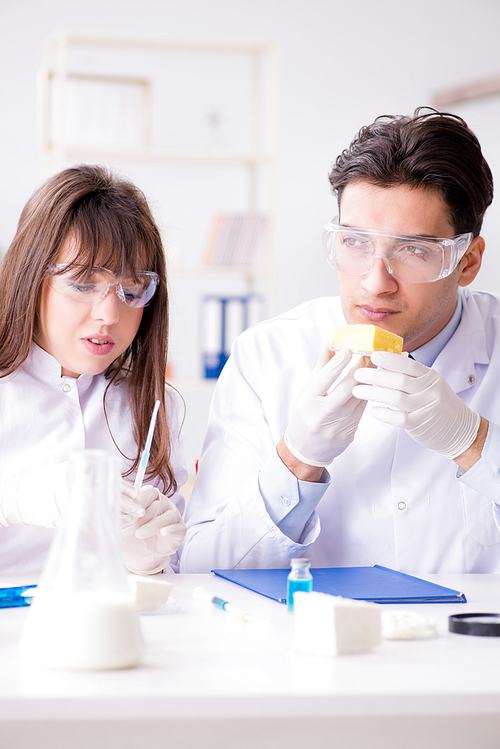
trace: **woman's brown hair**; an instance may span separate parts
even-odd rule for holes
[[[119,178],[101,166],[81,165],[66,169],[48,179],[31,197],[22,212],[15,236],[0,266],[0,377],[7,376],[16,370],[29,355],[36,329],[42,283],[51,264],[56,262],[62,246],[70,234],[75,239],[79,252],[72,262],[89,270],[97,266],[106,267],[119,277],[151,270],[159,276],[159,283],[152,301],[145,307],[137,335],[127,350],[109,366],[104,375],[109,382],[106,390],[124,380],[128,386],[137,450],[136,456],[125,456],[133,462],[125,475],[130,475],[137,469],[156,399],[161,403],[154,435],[146,478],[159,477],[162,491],[171,495],[178,487],[170,463],[171,439],[165,404],[165,380],[168,344],[168,299],[165,256],[160,234],[143,193],[129,181]],[[106,414],[105,393],[103,406]]]

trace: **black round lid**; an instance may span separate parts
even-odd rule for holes
[[[449,631],[455,633],[479,636],[500,636],[500,614],[494,613],[468,613],[449,616]]]

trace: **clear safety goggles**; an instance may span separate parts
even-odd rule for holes
[[[140,272],[133,279],[119,280],[108,270],[104,268],[95,268],[90,275],[83,276],[78,266],[70,266],[63,264],[52,264],[48,270],[48,283],[51,288],[74,301],[90,304],[95,304],[105,298],[109,291],[113,286],[119,300],[129,306],[135,308],[141,308],[149,304],[155,293],[159,280],[158,274],[151,272]]]
[[[329,263],[340,272],[350,275],[362,276],[370,271],[376,258],[381,258],[388,272],[401,282],[410,283],[418,283],[433,282],[448,276],[453,272],[464,255],[472,239],[472,233],[461,234],[452,238],[440,238],[393,234],[379,231],[340,226],[336,222],[338,218],[325,225],[323,232],[323,245]]]

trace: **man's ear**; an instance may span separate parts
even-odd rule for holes
[[[482,261],[482,257],[485,247],[485,240],[480,236],[473,239],[459,265],[460,270],[459,275],[458,284],[463,287],[468,286],[476,277],[480,269]]]

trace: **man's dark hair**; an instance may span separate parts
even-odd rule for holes
[[[456,234],[471,232],[476,236],[480,234],[484,213],[493,200],[493,180],[490,168],[483,156],[478,139],[463,119],[456,115],[441,112],[428,108],[418,108],[412,116],[380,116],[372,124],[362,128],[349,147],[339,155],[329,175],[331,185],[340,206],[343,189],[353,181],[366,181],[380,187],[392,187],[403,185],[414,187],[431,187],[440,193],[450,210],[450,215]]]

